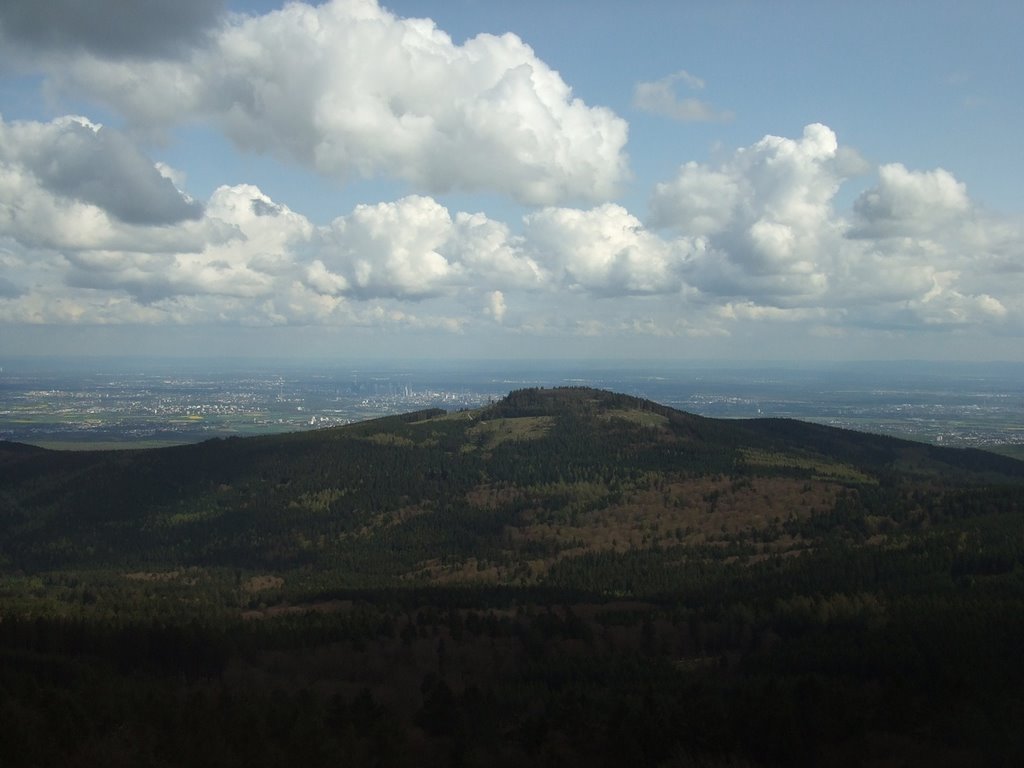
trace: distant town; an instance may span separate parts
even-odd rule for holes
[[[210,438],[275,433],[336,426],[372,418],[427,408],[441,408],[450,411],[479,408],[521,387],[586,385],[632,394],[701,415],[731,418],[788,417],[945,445],[1024,450],[1024,366],[1005,364],[985,367],[931,364],[851,364],[828,366],[691,366],[494,363],[470,367],[466,365],[417,364],[368,367],[256,363],[215,366],[206,360],[170,363],[122,360],[61,362],[25,359],[6,362],[0,370],[0,439],[59,448],[144,447],[194,442]]]

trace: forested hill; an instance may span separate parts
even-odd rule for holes
[[[432,410],[317,431],[150,450],[83,453],[0,445],[0,766],[114,765],[321,766],[818,766],[1024,765],[1024,463],[977,451],[954,450],[785,420],[716,421],[602,390],[523,389],[481,410],[453,413]]]
[[[7,443],[0,446],[0,563],[25,570],[111,564],[220,566],[280,569],[316,565],[345,585],[376,585],[408,581],[463,580],[499,583],[538,583],[554,579],[567,561],[585,555],[640,549],[662,552],[685,545],[745,547],[751,554],[764,555],[809,547],[817,535],[869,537],[999,506],[1024,481],[1024,463],[985,452],[943,448],[787,420],[720,420],[700,417],[629,396],[584,388],[520,390],[482,410],[453,413],[430,410],[324,430],[279,436],[218,440],[175,448],[109,452],[55,452]]]
[[[965,480],[969,478],[961,473],[987,475],[990,480],[1024,478],[1024,462],[1003,457],[983,450],[940,447],[892,437],[824,426],[792,419],[773,418],[728,420],[702,417],[628,395],[580,387],[576,388],[528,389],[513,391],[503,400],[487,409],[483,418],[496,416],[525,417],[576,411],[585,418],[609,418],[635,413],[657,414],[667,420],[676,436],[684,436],[705,443],[710,451],[721,450],[766,449],[787,453],[814,452],[831,459],[853,462],[869,470],[880,472],[920,471],[925,473],[952,472]]]

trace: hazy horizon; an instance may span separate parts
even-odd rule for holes
[[[723,418],[782,417],[948,445],[993,448],[1020,446],[1024,435],[1024,363],[864,362],[764,362],[573,360],[439,360],[435,359],[345,360],[132,357],[18,358],[0,358],[0,438],[54,448],[115,447],[192,442],[211,438],[276,433],[336,426],[392,414],[439,408],[450,412],[483,407],[521,388],[583,386],[626,394],[704,416]]]

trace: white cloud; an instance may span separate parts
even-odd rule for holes
[[[561,273],[561,279],[569,288],[580,288],[600,295],[657,294],[678,292],[682,285],[681,274],[683,263],[687,256],[688,243],[667,241],[645,229],[638,219],[620,206],[609,203],[590,210],[562,208],[547,208],[526,216],[524,235],[529,250],[540,264],[555,274]]]
[[[723,321],[794,321],[845,322],[875,328],[941,327],[1024,319],[1024,273],[1019,254],[1024,251],[1024,226],[1009,219],[980,214],[968,198],[965,186],[945,170],[913,171],[894,163],[878,168],[878,183],[856,199],[849,220],[834,209],[835,196],[843,180],[865,170],[857,152],[840,146],[834,133],[824,125],[809,125],[799,140],[768,136],[715,166],[685,163],[673,180],[657,185],[651,199],[651,226],[672,230],[694,244],[681,274]]]
[[[164,162],[158,161],[153,164],[160,175],[169,180],[173,184],[180,194],[185,195],[184,190],[186,186],[186,174],[179,169],[174,168]]]
[[[930,325],[960,325],[1002,319],[1006,317],[1007,311],[1004,305],[997,299],[987,294],[975,295],[966,295],[955,288],[958,276],[956,272],[940,272],[933,275],[931,288],[921,296],[907,302],[905,308],[915,321]]]
[[[146,304],[181,295],[214,295],[226,297],[253,298],[274,294],[280,277],[290,275],[294,268],[294,249],[310,239],[315,229],[305,218],[274,202],[253,185],[239,185],[217,189],[206,207],[210,229],[230,231],[232,236],[209,242],[199,250],[170,253],[146,252],[144,235],[132,249],[71,251],[64,255],[72,267],[66,278],[70,284],[82,287],[123,289]]]
[[[961,183],[945,171],[916,172],[893,164],[880,168],[878,181],[845,216],[835,210],[836,189],[855,165],[826,126],[810,125],[799,140],[768,136],[715,165],[687,163],[651,197],[653,230],[620,205],[608,203],[590,208],[548,207],[529,212],[518,227],[475,213],[451,211],[432,197],[414,195],[353,209],[321,227],[249,183],[219,187],[202,206],[191,202],[176,171],[145,158],[124,136],[98,149],[90,138],[104,131],[81,117],[45,123],[2,123],[5,141],[0,147],[0,323],[189,325],[203,323],[241,326],[310,325],[380,328],[384,332],[463,333],[485,323],[501,333],[625,339],[711,338],[785,322],[788,332],[832,333],[857,326],[877,332],[998,327],[1003,334],[1024,330],[1024,222],[978,211]],[[36,158],[69,135],[91,168],[90,152],[134,158],[116,167],[127,185],[159,189],[174,204],[195,205],[199,218],[141,217],[131,224],[110,211],[122,202],[80,190],[89,173],[44,177]],[[74,168],[74,159],[53,151],[62,168]]]
[[[121,62],[85,55],[53,71],[54,80],[73,90],[90,93],[127,115],[134,124],[157,131],[184,119],[210,118],[242,149],[268,153],[334,177],[389,175],[405,179],[424,191],[438,193],[454,189],[495,190],[531,204],[608,199],[626,172],[627,124],[608,109],[584,105],[557,74],[515,35],[479,35],[458,46],[429,19],[402,19],[379,7],[374,0],[333,0],[317,7],[295,2],[261,17],[230,16],[210,45],[195,48],[187,59]]]
[[[181,193],[167,177],[127,139],[118,133],[79,117],[69,116],[48,123],[32,122],[4,122],[0,117],[0,162],[4,175],[16,174],[32,178],[31,182],[71,204],[80,203],[97,207],[105,214],[126,224],[155,225],[170,224],[187,219],[199,219],[202,207]]]
[[[488,313],[493,317],[496,322],[500,323],[504,320],[507,310],[504,295],[501,291],[491,291],[488,298],[489,304],[488,309]]]
[[[706,102],[692,97],[680,98],[676,92],[676,85],[680,83],[692,90],[703,90],[705,84],[703,80],[685,71],[681,71],[656,81],[637,83],[634,88],[633,105],[637,109],[654,114],[668,117],[683,122],[714,122],[731,120],[734,116],[731,112],[718,110]]]
[[[204,208],[176,188],[171,179],[175,172],[148,159],[125,138],[83,118],[69,117],[49,122],[0,123],[0,243],[10,243],[5,260],[17,276],[16,291],[5,290],[7,318],[33,322],[186,322],[199,317],[181,302],[186,297],[211,296],[244,299],[272,295],[284,277],[295,270],[296,247],[309,241],[315,229],[305,218],[275,203],[252,185],[219,188]]]
[[[443,292],[452,281],[459,268],[438,251],[448,239],[452,229],[452,222],[447,210],[431,198],[413,195],[396,202],[358,206],[350,215],[335,220],[331,226],[328,249],[332,252],[327,266],[346,270],[345,280],[363,297],[385,297],[422,298]]]
[[[850,235],[856,237],[881,237],[919,235],[933,235],[946,230],[951,223],[960,223],[971,209],[965,186],[944,169],[922,172],[911,172],[901,164],[895,163],[879,167],[879,185],[861,195],[854,203],[855,223]]]
[[[0,236],[8,236],[29,247],[75,251],[131,248],[140,243],[151,253],[198,249],[211,240],[230,236],[229,232],[204,224],[202,206],[177,190],[172,182],[126,138],[79,117],[68,116],[49,122],[5,122],[0,117]]]
[[[766,321],[781,322],[801,322],[811,320],[825,320],[829,314],[824,308],[783,308],[771,306],[761,306],[749,301],[737,303],[727,303],[717,308],[716,313],[719,317],[729,320]]]
[[[835,134],[823,124],[807,125],[800,141],[769,135],[747,149],[740,149],[718,169],[691,163],[683,164],[675,180],[657,185],[651,200],[652,224],[704,239],[687,265],[686,276],[691,283],[707,293],[724,296],[785,297],[786,302],[820,296],[828,286],[826,252],[838,238],[839,228],[831,204],[841,180],[835,168],[838,146]]]
[[[347,292],[350,287],[348,280],[342,276],[331,272],[321,260],[317,259],[306,269],[304,282],[318,294],[330,296],[339,295]]]
[[[550,283],[551,276],[532,255],[526,252],[523,238],[512,234],[507,224],[490,219],[484,214],[459,212],[454,216],[452,238],[446,247],[451,259],[461,264],[468,275],[475,275],[486,283],[503,287],[536,290]]]
[[[208,217],[229,226],[236,235],[217,246],[217,250],[205,249],[207,253],[217,260],[233,264],[246,263],[268,273],[277,274],[287,269],[293,261],[295,249],[313,238],[315,228],[307,218],[274,201],[254,185],[242,184],[229,187],[223,186],[215,190],[207,206]]]
[[[742,192],[743,179],[741,174],[727,170],[714,170],[691,161],[682,166],[676,178],[672,181],[658,184],[650,202],[652,226],[659,228],[675,228],[689,235],[711,235],[725,230],[730,224]]]

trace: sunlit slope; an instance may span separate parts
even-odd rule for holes
[[[314,569],[344,583],[367,586],[441,581],[530,584],[555,578],[568,560],[597,553],[736,550],[738,556],[757,559],[812,549],[824,535],[877,544],[903,529],[971,515],[1017,511],[1024,477],[1023,462],[979,451],[948,449],[788,420],[722,420],[703,418],[632,397],[584,388],[520,390],[483,410],[454,413],[427,411],[312,432],[222,440],[164,449],[81,453],[47,451],[8,443],[0,444],[0,554],[3,569],[37,570],[70,567],[229,567],[262,570]]]

